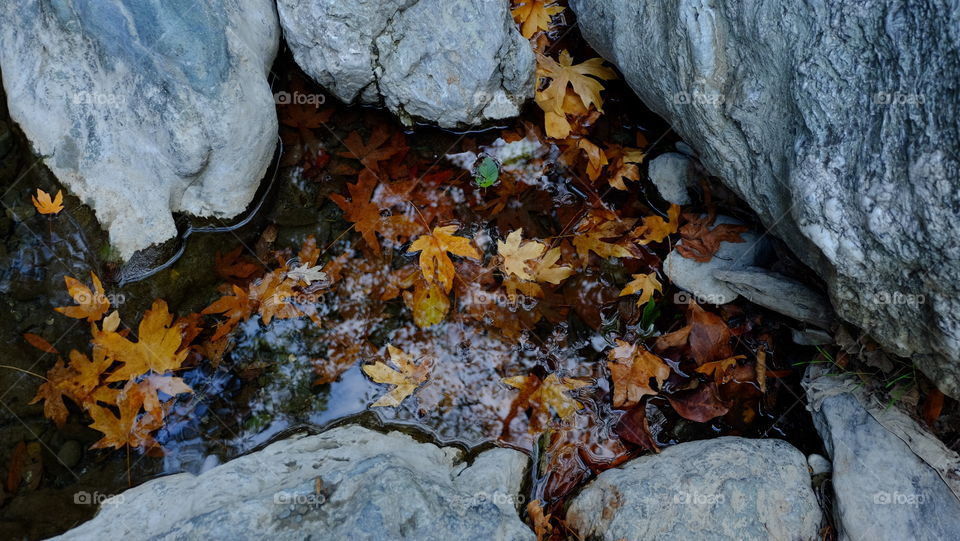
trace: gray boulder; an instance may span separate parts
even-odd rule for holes
[[[242,212],[253,197],[276,146],[277,122],[273,98],[266,77],[278,48],[279,26],[272,1],[170,0],[27,0],[0,3],[0,66],[11,118],[17,122],[57,178],[94,210],[122,257],[176,235],[172,212],[227,218]]]
[[[510,14],[510,3],[502,0],[360,0],[349,2],[334,0],[278,0],[278,9],[286,40],[298,64],[316,81],[342,101],[385,105],[404,122],[428,121],[450,129],[475,126],[484,122],[516,116],[524,102],[533,95],[534,56],[530,44],[519,33]]]
[[[960,128],[956,82],[960,69],[960,0],[872,0],[806,3],[787,0],[720,0],[712,2],[637,2],[633,0],[570,0],[584,35],[600,54],[617,65],[638,95],[696,149],[702,163],[756,210],[765,224],[826,281],[839,316],[865,329],[891,352],[911,358],[946,393],[960,397],[960,266]]]
[[[715,272],[744,269],[758,264],[767,248],[766,239],[754,232],[748,231],[741,234],[742,242],[721,242],[718,250],[709,262],[702,262],[682,256],[675,248],[668,254],[663,263],[664,272],[673,284],[691,293],[692,297],[686,300],[677,299],[682,302],[694,301],[700,304],[725,304],[738,299],[739,293],[727,283],[715,277]],[[728,224],[742,225],[742,222],[728,216],[717,216],[713,225]],[[682,245],[683,241],[677,244]]]
[[[735,437],[721,438],[683,443],[666,448],[659,454],[639,457],[621,467],[603,472],[576,496],[568,510],[567,521],[581,539],[612,541],[627,539],[632,541],[685,539],[710,540],[811,540],[816,538],[821,523],[821,512],[810,485],[810,478],[804,454],[781,440],[754,440]]]
[[[853,378],[827,374],[822,370],[812,367],[808,371],[805,385],[814,423],[832,460],[832,485],[834,493],[834,512],[841,539],[856,541],[898,541],[906,539],[960,539],[960,458],[894,406],[876,401],[863,392],[861,383]]]
[[[522,452],[496,448],[481,453],[468,464],[459,449],[418,442],[399,432],[384,434],[351,424],[316,435],[284,440],[195,476],[185,473],[155,479],[110,498],[93,519],[58,538],[74,540],[127,539],[255,539],[300,540],[304,539],[385,540],[414,539],[434,540],[465,539],[535,540],[533,532],[520,521],[516,505],[528,458]]]

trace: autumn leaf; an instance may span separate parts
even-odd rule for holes
[[[65,425],[69,412],[62,398],[68,394],[60,385],[64,380],[72,377],[73,373],[64,364],[62,359],[58,359],[54,366],[46,374],[47,381],[40,385],[37,393],[29,404],[33,404],[43,400],[43,406],[44,416],[54,421],[57,426],[61,428]]]
[[[728,382],[731,378],[730,369],[738,365],[738,360],[746,358],[743,354],[719,360],[707,362],[696,368],[696,372],[704,374],[709,376],[713,376],[715,382],[719,385]]]
[[[44,352],[54,354],[59,354],[59,351],[51,344],[46,340],[40,336],[32,333],[24,333],[22,336],[30,345]]]
[[[166,302],[162,298],[154,301],[152,307],[145,312],[138,328],[138,342],[133,342],[115,332],[105,331],[94,338],[94,344],[103,348],[107,355],[122,363],[122,367],[109,376],[108,381],[117,381],[128,380],[151,371],[160,374],[180,368],[189,351],[180,351],[182,336],[179,328],[173,325],[173,315],[169,313]]]
[[[629,190],[623,180],[640,181],[640,173],[638,164],[642,163],[645,158],[645,153],[640,149],[624,147],[612,143],[604,152],[610,165],[608,169],[609,173],[608,182],[611,187],[624,191]]]
[[[347,188],[351,197],[349,202],[341,194],[332,194],[328,197],[344,211],[344,219],[353,223],[355,228],[362,236],[366,242],[378,255],[382,252],[376,233],[382,223],[381,208],[375,204],[371,200],[378,181],[375,175],[369,169],[360,172],[357,184],[349,184]]]
[[[412,358],[401,350],[389,344],[387,346],[391,362],[395,368],[381,361],[362,366],[363,372],[375,382],[383,384],[394,385],[395,387],[372,404],[371,407],[394,406],[399,406],[403,400],[412,394],[418,386],[428,379],[432,363],[428,360],[418,365],[414,363]]]
[[[99,321],[109,309],[110,302],[105,293],[100,280],[95,273],[90,272],[94,287],[94,291],[70,276],[64,276],[68,292],[77,304],[76,306],[54,308],[54,310],[72,318],[85,319],[89,322]]]
[[[631,251],[620,243],[614,243],[608,242],[604,239],[621,236],[634,225],[634,219],[620,219],[613,211],[603,210],[594,210],[576,226],[573,242],[583,267],[587,264],[589,251],[592,251],[602,258],[616,257],[623,258],[635,257]]]
[[[309,266],[309,264],[305,264],[294,268],[287,272],[286,276],[296,281],[305,286],[309,286],[312,284],[317,283],[322,286],[330,284],[330,279],[320,266]]]
[[[554,284],[558,284],[575,272],[571,267],[565,266],[557,266],[556,263],[559,259],[561,254],[561,250],[558,246],[549,250],[539,261],[535,262],[533,273],[535,282],[548,282]]]
[[[565,114],[563,106],[567,85],[571,87],[587,109],[593,104],[598,111],[602,111],[602,99],[599,92],[605,88],[597,79],[604,80],[617,79],[616,73],[610,68],[603,66],[603,58],[593,58],[579,64],[573,64],[571,55],[565,50],[560,54],[558,62],[544,55],[538,55],[537,62],[537,74],[539,78],[549,78],[552,82],[541,92],[537,92],[537,102],[546,111],[551,111],[559,115]]]
[[[509,233],[505,242],[497,240],[498,253],[502,259],[504,272],[511,274],[523,280],[533,280],[534,276],[530,274],[527,267],[529,262],[541,256],[547,247],[538,241],[528,241],[521,244],[522,236],[522,228]]]
[[[544,511],[539,500],[532,500],[527,504],[526,509],[529,516],[534,525],[534,529],[537,541],[546,541],[553,531],[553,527],[550,523],[552,516],[551,514],[544,514]]]
[[[622,289],[619,296],[631,295],[639,293],[636,305],[641,306],[647,303],[652,297],[654,292],[662,292],[662,285],[659,281],[655,272],[647,274],[632,274],[633,280]]]
[[[540,411],[546,412],[547,408],[551,408],[561,420],[567,420],[577,411],[583,408],[582,404],[568,395],[568,392],[588,385],[591,383],[572,378],[561,378],[554,374],[550,374],[543,380],[534,375],[516,376],[502,379],[501,381],[510,386],[521,390],[529,404],[540,408]]]
[[[631,234],[632,237],[637,239],[638,244],[644,245],[654,242],[661,242],[671,234],[675,233],[679,227],[680,205],[673,204],[668,210],[668,219],[666,220],[659,216],[649,216],[644,218],[641,224]]]
[[[598,146],[590,141],[586,138],[580,138],[577,144],[578,148],[582,150],[586,156],[588,160],[586,171],[590,180],[595,181],[601,174],[604,168],[608,163],[607,157],[603,150]]]
[[[357,159],[367,168],[374,172],[379,171],[379,162],[398,158],[407,152],[403,134],[399,132],[392,134],[382,125],[378,124],[373,130],[368,141],[364,143],[360,135],[356,132],[351,132],[343,142],[348,151],[338,153],[339,156]]]
[[[38,188],[35,196],[32,196],[32,203],[40,214],[57,214],[65,208],[62,203],[63,199],[62,190],[58,190],[57,195],[51,200],[50,194]]]
[[[94,348],[93,359],[78,351],[72,349],[69,355],[70,376],[60,379],[59,385],[73,401],[85,409],[89,408],[91,404],[101,401],[105,403],[115,403],[117,391],[102,384],[101,378],[113,363],[113,359],[108,358],[102,348]]]
[[[511,10],[515,21],[521,25],[521,34],[528,39],[539,31],[547,31],[550,25],[551,17],[562,12],[565,9],[561,6],[541,0],[524,0]]]
[[[224,279],[233,282],[247,282],[259,273],[263,271],[263,266],[251,258],[243,254],[243,247],[240,246],[224,255],[218,251],[215,255],[215,263],[214,267],[218,275]]]
[[[440,286],[434,283],[418,279],[409,300],[415,324],[421,328],[425,328],[440,323],[449,311],[450,305],[450,300]]]
[[[628,408],[637,404],[644,395],[655,395],[659,392],[651,386],[650,380],[655,379],[659,388],[670,375],[671,369],[663,360],[640,345],[634,345],[622,340],[617,339],[615,348],[607,352],[608,361],[607,365],[610,371],[614,390],[613,405],[618,408]]]
[[[676,248],[678,253],[683,257],[700,262],[709,262],[719,249],[721,242],[741,243],[746,241],[741,237],[741,233],[748,231],[748,227],[744,225],[728,224],[720,224],[710,228],[716,217],[711,213],[700,217],[693,214],[685,214],[684,216],[689,222],[680,229],[682,241]]]
[[[137,385],[143,398],[143,408],[148,412],[159,411],[163,402],[157,393],[162,393],[172,397],[184,393],[192,393],[192,389],[186,384],[182,378],[168,375],[150,374],[139,381]]]
[[[143,404],[144,398],[138,387],[128,384],[116,406],[120,414],[119,418],[107,407],[96,405],[90,408],[89,413],[94,422],[89,426],[105,435],[90,447],[94,449],[111,447],[119,449],[127,445],[135,448],[148,449],[160,447],[151,434],[163,426],[163,414],[159,410],[141,414],[140,410]]]
[[[701,384],[696,389],[677,392],[666,396],[674,410],[684,418],[697,422],[707,422],[717,417],[724,415],[729,411],[729,407],[720,397],[716,388],[716,384],[712,382],[708,384]]]
[[[704,310],[695,303],[689,303],[688,308],[686,326],[670,333],[658,337],[654,346],[655,350],[661,352],[672,347],[689,346],[690,354],[699,366],[720,359],[732,357],[732,348],[730,344],[732,333],[722,318]]]
[[[416,239],[409,248],[408,252],[412,253],[420,251],[419,264],[424,277],[429,281],[435,281],[443,287],[445,293],[449,293],[452,288],[455,271],[453,263],[447,253],[478,260],[482,257],[477,250],[471,245],[469,239],[452,235],[459,227],[455,225],[440,227],[434,227],[432,234],[423,235]]]
[[[227,321],[221,323],[210,340],[214,342],[218,341],[228,334],[241,322],[249,318],[254,311],[254,307],[246,290],[236,285],[232,285],[232,289],[233,295],[225,295],[201,311],[203,315],[214,314],[220,314],[228,318]]]

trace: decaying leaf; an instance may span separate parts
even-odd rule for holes
[[[534,276],[530,274],[528,267],[530,262],[540,257],[546,249],[545,245],[536,241],[527,241],[522,243],[522,229],[518,229],[508,234],[506,242],[497,241],[498,252],[502,260],[504,272],[511,274],[522,280],[533,280]]]
[[[103,348],[107,355],[122,363],[122,367],[118,369],[109,377],[107,381],[117,381],[128,380],[150,371],[160,374],[180,368],[187,355],[187,351],[180,351],[182,338],[180,329],[173,325],[173,315],[169,313],[166,302],[159,298],[153,304],[151,308],[145,312],[138,328],[137,342],[132,342],[116,332],[105,331],[94,337],[94,345]]]

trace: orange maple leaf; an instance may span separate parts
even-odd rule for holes
[[[221,323],[210,340],[216,342],[228,334],[241,322],[249,318],[252,314],[255,307],[245,289],[233,284],[232,286],[233,295],[225,295],[202,310],[200,314],[221,314],[227,317],[227,321]]]
[[[100,280],[95,273],[91,272],[92,279],[94,287],[94,291],[70,276],[64,276],[68,292],[78,306],[62,307],[57,307],[53,309],[71,318],[85,319],[89,322],[99,321],[109,309],[110,302],[105,293]]]
[[[105,435],[90,447],[94,449],[111,447],[119,449],[127,445],[135,448],[152,449],[160,447],[151,434],[163,426],[163,415],[161,409],[141,414],[140,410],[144,402],[144,397],[138,386],[131,381],[120,394],[120,398],[116,405],[120,415],[119,419],[110,409],[96,404],[90,408],[89,413],[94,422],[89,426]]]
[[[379,170],[379,162],[401,158],[408,150],[402,132],[396,132],[392,136],[386,128],[378,124],[373,130],[367,143],[364,143],[360,135],[356,132],[351,132],[343,142],[348,151],[338,153],[339,156],[357,159],[367,168],[375,172]]]
[[[173,322],[173,315],[169,313],[166,301],[157,298],[149,310],[145,312],[138,328],[138,342],[132,342],[116,332],[106,330],[94,336],[93,341],[95,345],[103,348],[107,355],[124,365],[118,369],[106,380],[111,382],[131,379],[151,371],[160,374],[180,368],[188,354],[187,350],[180,350],[182,339],[181,331]]]
[[[57,195],[51,200],[50,194],[38,188],[37,190],[36,196],[32,196],[32,203],[40,214],[57,214],[65,208],[62,203],[63,199],[62,190],[58,190]]]
[[[538,414],[548,415],[551,408],[563,422],[568,419],[577,411],[583,408],[582,404],[570,396],[568,392],[591,384],[575,378],[562,378],[553,373],[542,380],[534,375],[517,376],[502,379],[501,382],[520,390],[522,401],[534,407]]]
[[[470,243],[470,239],[453,235],[458,229],[457,224],[443,227],[435,227],[432,233],[423,235],[416,239],[408,249],[409,253],[420,251],[419,264],[424,277],[429,281],[434,281],[443,287],[444,292],[449,293],[452,288],[455,271],[452,261],[447,253],[479,260],[482,256]]]
[[[368,169],[360,172],[357,183],[346,186],[352,199],[348,202],[341,194],[333,194],[329,196],[344,212],[344,218],[354,224],[354,228],[360,233],[366,242],[378,255],[382,252],[376,233],[382,224],[381,208],[371,201],[378,182],[376,175]]]

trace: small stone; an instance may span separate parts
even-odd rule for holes
[[[686,205],[692,203],[686,188],[693,182],[695,174],[694,164],[688,156],[678,153],[665,153],[655,158],[649,163],[648,176],[657,188],[662,198],[673,204]]]
[[[58,461],[67,468],[72,468],[80,462],[83,454],[83,449],[80,443],[74,440],[68,440],[62,445],[57,453]]]
[[[828,473],[832,471],[832,466],[829,460],[825,457],[819,454],[814,453],[809,455],[807,458],[807,462],[812,476]]]

